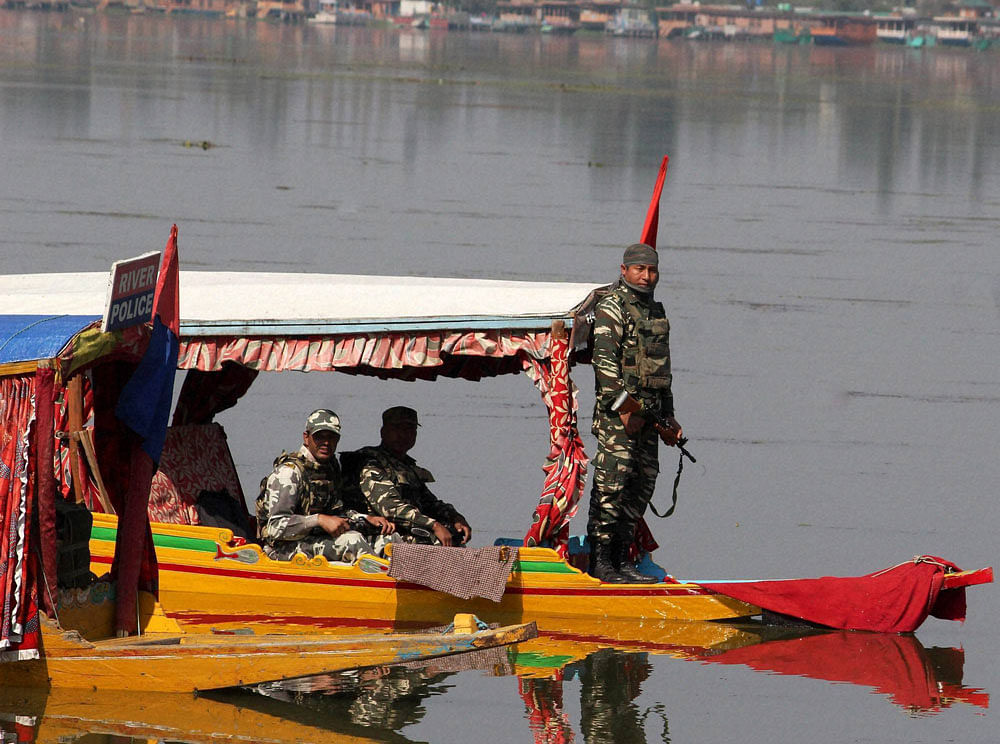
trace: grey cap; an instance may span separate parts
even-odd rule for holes
[[[339,435],[341,432],[341,423],[337,414],[331,410],[327,409],[317,409],[310,414],[307,420],[305,432],[311,435],[318,431],[330,431]]]
[[[656,250],[650,246],[642,243],[636,243],[627,247],[623,255],[622,264],[626,266],[635,265],[643,265],[658,266],[658,254]]]
[[[415,409],[403,406],[396,406],[385,410],[382,415],[382,420],[383,426],[390,425],[408,425],[419,426],[417,411]]]

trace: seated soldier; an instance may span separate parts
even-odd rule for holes
[[[411,408],[399,406],[385,410],[382,415],[381,442],[378,446],[361,448],[356,454],[359,465],[359,486],[371,512],[388,519],[395,524],[400,540],[448,546],[466,544],[471,536],[471,529],[467,521],[453,506],[438,499],[426,485],[434,480],[430,472],[418,466],[407,453],[415,445],[418,425],[417,412]]]
[[[289,560],[298,552],[310,558],[322,555],[330,561],[352,562],[363,553],[376,554],[393,535],[395,527],[383,517],[363,515],[345,507],[342,498],[342,475],[334,453],[340,438],[341,425],[338,416],[332,411],[320,408],[309,415],[303,435],[303,444],[297,453],[291,454],[284,452],[275,460],[273,472],[263,480],[257,502],[258,529],[264,552],[275,560]],[[379,536],[374,545],[360,532],[359,528]]]

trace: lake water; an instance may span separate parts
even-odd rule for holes
[[[638,239],[660,159],[672,158],[660,209],[661,298],[672,321],[676,408],[699,464],[685,468],[677,514],[652,523],[661,561],[672,574],[696,579],[863,574],[927,553],[973,568],[996,564],[1000,515],[1000,52],[874,47],[864,49],[311,27],[138,16],[47,14],[0,10],[0,272],[107,270],[112,260],[162,248],[172,223],[179,224],[181,268],[399,274],[602,282],[614,279],[623,246]],[[842,637],[797,652],[719,657],[657,645],[587,654],[524,678],[527,656],[475,671],[393,671],[339,684],[336,695],[281,691],[277,698],[232,693],[239,705],[309,727],[326,740],[434,741],[743,742],[996,742],[997,721],[988,699],[1000,690],[1000,598],[989,585],[970,590],[966,624],[929,620],[912,639],[881,641]],[[298,443],[304,414],[322,404],[344,417],[343,450],[375,442],[380,409],[398,403],[420,408],[423,425],[414,455],[437,477],[437,493],[467,513],[479,544],[524,534],[539,489],[547,436],[544,408],[525,377],[427,384],[287,373],[260,379],[237,408],[222,415],[246,492],[253,493],[275,454]],[[581,429],[591,452],[592,373],[584,366],[573,375],[581,388]],[[664,452],[657,504],[667,502],[674,455]]]

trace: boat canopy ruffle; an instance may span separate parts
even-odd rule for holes
[[[543,332],[493,330],[469,332],[372,333],[307,338],[251,337],[187,339],[181,345],[178,367],[209,372],[222,370],[224,363],[232,362],[256,371],[336,371],[406,379],[433,379],[440,376],[477,380],[483,377],[520,372],[525,366],[523,354],[541,360],[548,354],[549,333]]]

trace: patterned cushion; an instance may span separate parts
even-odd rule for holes
[[[245,510],[244,496],[228,446],[224,430],[219,423],[173,426],[168,429],[159,467],[152,480],[148,512],[152,521],[180,524],[199,524],[195,503],[201,490],[218,491],[227,490]]]

